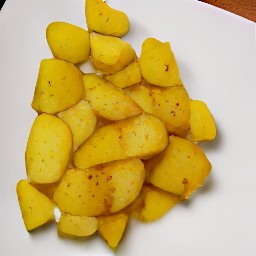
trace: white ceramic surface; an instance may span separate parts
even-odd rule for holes
[[[132,220],[126,234],[115,255],[128,256],[168,255],[181,256],[220,256],[224,255],[241,256],[256,256],[256,202],[255,198],[256,176],[256,114],[256,83],[255,74],[256,60],[255,23],[229,13],[194,0],[108,0],[112,6],[124,10],[129,16],[131,23],[131,32],[124,38],[131,43],[139,54],[142,41],[148,37],[155,37],[162,41],[170,41],[178,63],[184,84],[192,98],[206,101],[216,120],[218,131],[218,137],[214,142],[202,144],[213,166],[212,172],[203,187],[195,193],[187,203],[181,204],[160,220],[151,224],[143,224]],[[114,255],[100,238],[94,238],[84,241],[60,239],[57,235],[55,226],[48,226],[30,234],[25,231],[18,204],[15,189],[18,180],[25,177],[24,152],[30,127],[36,114],[30,107],[40,60],[51,56],[45,37],[45,28],[52,21],[64,21],[85,27],[84,0],[7,0],[0,14],[0,156],[1,162],[0,177],[0,255],[5,256],[28,255],[47,256]]]

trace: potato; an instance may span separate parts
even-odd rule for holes
[[[70,108],[64,111],[57,114],[58,117],[68,124],[72,132],[73,138],[73,150],[75,151],[93,132],[95,128],[97,123],[97,119],[95,114],[93,110],[87,101],[83,100],[82,101]]]
[[[127,94],[143,109],[146,113],[153,114],[153,110],[154,104],[153,99],[151,94],[151,90],[146,86],[143,84],[137,84],[133,86],[131,86],[129,87],[124,89]]]
[[[126,159],[132,157],[138,157],[142,158],[152,156],[162,151],[168,145],[168,139],[167,132],[163,124],[159,119],[147,114],[142,114],[137,116],[129,118],[106,125],[99,128],[80,146],[74,154],[74,165],[79,168],[86,168],[100,164],[122,159]]]
[[[54,59],[45,59],[41,61],[33,99],[32,104],[32,108],[39,113],[44,112],[50,114],[54,114],[62,111],[74,105],[79,102],[82,98],[84,93],[84,88],[83,84],[82,73],[77,67],[70,63],[66,61],[52,58]]]
[[[204,141],[213,140],[216,136],[216,127],[214,119],[209,109],[206,104],[203,101],[199,100],[191,100],[190,103],[191,114],[190,121],[190,139],[193,141]]]
[[[103,237],[110,247],[113,249],[117,247],[121,240],[127,225],[129,218],[130,217],[126,214],[122,213],[118,213],[114,214],[103,216],[98,217],[98,221],[99,225],[98,226],[98,230],[99,234]]]
[[[74,64],[82,63],[88,60],[90,52],[90,48],[89,33],[82,28],[66,22],[51,22],[47,27],[46,32],[46,36],[48,44],[54,57],[60,59],[65,60]]]
[[[69,163],[70,158],[72,150],[72,135],[70,129],[67,124],[62,121],[58,117],[46,114],[42,114],[37,116],[32,126],[27,143],[25,155],[26,168],[28,177],[32,183],[52,183],[58,181],[63,175]]]
[[[105,165],[82,170],[83,169],[70,169],[67,171],[59,185],[55,191],[54,200],[61,212],[67,213],[80,216],[97,216],[116,212],[124,208],[134,200],[138,195],[145,178],[145,172],[143,163],[138,159],[131,159],[127,160],[116,161]]]
[[[109,120],[119,120],[136,115],[140,114],[142,111],[140,107],[123,91],[113,85],[103,78],[94,74],[85,74],[83,79],[85,84],[85,98],[93,108],[93,109],[97,111],[99,115]],[[87,83],[89,83],[90,88],[87,90]]]
[[[141,51],[140,60],[141,73],[144,79],[150,83],[154,85],[165,87],[178,85],[182,85],[182,82],[180,76],[178,67],[173,53],[170,46],[170,42],[161,42],[154,38],[148,38],[143,42]]]
[[[112,74],[121,70],[136,59],[136,54],[134,50],[129,43],[124,41],[119,38],[112,36],[107,36],[95,33],[90,33],[91,55],[91,60],[95,68],[99,70],[104,74]]]
[[[190,123],[190,99],[183,85],[178,86],[164,87],[166,88],[151,85],[144,83],[145,84],[140,84],[124,89],[128,94],[144,111],[153,115],[158,118],[164,123],[166,128],[169,133],[183,137],[187,135],[189,129]]]
[[[28,180],[21,180],[17,183],[16,190],[17,194],[21,212],[24,223],[28,232],[54,219],[54,205],[49,198],[40,192],[30,184]]]
[[[57,227],[58,232],[60,236],[66,236],[81,237],[85,237],[89,236],[93,234],[97,231],[98,227],[98,222],[97,218],[93,217],[81,216],[73,216],[69,214],[61,214]]]
[[[105,2],[101,0],[86,0],[85,13],[87,25],[89,30],[97,32],[103,34],[115,36],[120,37],[124,36],[129,30],[130,24],[129,20],[127,16],[124,12],[119,11],[112,8]]]
[[[201,148],[192,142],[188,140],[175,136],[170,136],[169,138],[170,142],[167,148],[157,156],[151,159],[149,159],[145,165],[147,180],[149,182],[155,186],[170,192],[178,195],[185,199],[189,197],[194,191],[202,185],[204,181],[207,177],[211,169],[211,165],[209,161],[204,153]]]
[[[45,195],[50,199],[52,199],[56,188],[57,188],[58,184],[58,182],[53,182],[55,183],[43,183],[45,184],[32,183],[32,186],[36,188],[37,190]]]
[[[105,80],[106,79],[116,86],[120,88],[125,88],[127,87],[141,82],[141,75],[140,66],[138,62],[139,61],[136,61],[132,62],[127,66],[123,69],[119,71],[114,74],[105,76]]]
[[[142,187],[141,194],[140,202],[138,206],[131,212],[132,216],[139,220],[146,222],[150,222],[155,221],[162,217],[172,209],[175,205],[181,201],[181,200],[178,196],[152,186],[147,185]]]

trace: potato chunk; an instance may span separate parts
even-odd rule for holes
[[[93,110],[87,101],[83,100],[74,106],[62,112],[58,113],[58,117],[68,124],[71,129],[73,137],[73,150],[75,151],[93,132],[96,126],[97,120],[96,116]]]
[[[116,86],[120,88],[125,88],[127,87],[141,82],[142,77],[141,76],[140,66],[138,62],[136,61],[133,62],[128,65],[128,66],[123,69],[119,71],[114,74],[105,76],[106,79]]]
[[[69,23],[63,22],[51,22],[47,27],[46,32],[46,36],[48,44],[51,50],[54,57],[60,59],[65,60],[74,64],[76,64],[87,61],[89,57],[90,52],[90,48],[89,33],[82,28]]]
[[[64,235],[76,237],[84,237],[89,236],[93,234],[97,231],[98,226],[98,222],[97,218],[93,217],[81,216],[75,216],[68,214],[61,214],[57,227],[59,235]]]
[[[145,84],[140,84],[124,89],[128,94],[144,111],[153,115],[158,118],[164,123],[166,128],[169,133],[183,137],[187,135],[189,129],[190,123],[190,99],[186,90],[182,85],[178,86],[164,87],[166,88],[151,85],[143,83]]]
[[[201,186],[204,181],[207,177],[211,169],[211,165],[209,161],[204,153],[199,146],[188,140],[178,137],[174,136],[170,136],[170,142],[167,148],[157,156],[149,160],[148,161],[145,166],[147,173],[147,180],[154,185],[162,189],[178,195],[184,198],[188,198],[197,188]]]
[[[159,86],[166,87],[170,86],[181,85],[182,83],[180,76],[178,67],[173,53],[170,46],[170,42],[161,42],[154,38],[148,38],[143,42],[141,51],[140,60],[141,73],[145,80],[152,84]]]
[[[202,101],[198,100],[191,100],[190,103],[191,112],[190,123],[190,139],[194,141],[204,141],[213,140],[216,136],[216,127],[214,119],[209,109],[206,104]]]
[[[58,181],[63,175],[68,165],[70,158],[72,150],[72,135],[70,129],[66,123],[65,123],[57,117],[51,115],[45,114],[41,114],[35,119],[30,132],[28,140],[25,154],[25,158],[27,174],[32,183],[52,183]]]
[[[103,237],[108,244],[113,249],[117,247],[121,240],[127,225],[129,218],[128,214],[122,213],[118,213],[114,214],[103,216],[98,217],[99,226],[98,227],[99,234]]]
[[[89,30],[97,32],[103,34],[115,36],[120,37],[124,36],[129,30],[130,24],[129,20],[127,16],[124,12],[111,8],[107,3],[101,0],[86,0],[85,12],[87,25]]]
[[[28,180],[21,180],[17,183],[16,190],[20,207],[24,223],[28,232],[54,219],[54,205],[49,198],[40,192],[30,184]]]
[[[164,124],[159,119],[147,114],[141,114],[141,115],[129,118],[106,125],[99,128],[82,144],[74,154],[74,163],[77,168],[86,168],[100,164],[116,160],[125,159],[132,157],[138,157],[142,158],[152,156],[162,151],[168,145],[168,136]]]
[[[84,216],[96,216],[116,212],[122,209],[132,202],[138,195],[145,178],[145,172],[143,163],[138,159],[132,159],[117,161],[104,165],[82,170],[80,169],[71,169],[67,171],[59,185],[55,191],[54,200],[61,211],[62,212],[69,213],[73,215]]]
[[[90,33],[91,53],[91,60],[95,68],[99,70],[105,74],[112,74],[123,69],[129,64],[136,58],[136,54],[134,50],[129,43],[126,42],[117,37],[101,35],[96,33]]]
[[[123,91],[113,85],[103,78],[94,74],[84,74],[84,82],[85,84],[89,83],[89,86],[85,85],[85,94],[85,98],[90,104],[93,108],[95,110],[99,113],[99,115],[109,120],[119,120],[136,115],[140,114],[142,111],[140,107]],[[87,87],[91,87],[88,90]]]
[[[82,77],[82,73],[77,67],[70,63],[66,61],[57,59],[45,59],[41,61],[32,104],[32,108],[39,113],[44,112],[50,114],[54,114],[64,110],[76,104],[82,99],[84,91],[83,81]]]
[[[181,201],[181,199],[176,195],[170,193],[161,189],[155,188],[157,187],[146,185],[148,186],[143,186],[139,196],[143,197],[139,199],[140,201],[139,205],[132,211],[131,215],[139,220],[146,222],[151,222],[157,220],[162,217],[172,209],[177,203]]]

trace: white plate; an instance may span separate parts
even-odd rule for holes
[[[256,256],[256,201],[254,196],[256,184],[256,120],[255,37],[255,23],[221,10],[193,0],[109,0],[110,5],[125,11],[131,19],[131,32],[124,38],[131,43],[139,54],[142,41],[148,37],[155,37],[163,41],[170,41],[179,65],[183,81],[191,97],[206,101],[216,120],[218,128],[218,136],[214,143],[205,143],[203,146],[213,166],[212,172],[204,186],[192,196],[189,202],[179,205],[163,218],[151,224],[143,224],[132,220],[126,234],[115,255],[128,256],[158,255],[193,256],[239,255]],[[55,226],[48,226],[30,234],[25,231],[18,204],[15,189],[18,180],[25,177],[24,152],[29,129],[36,114],[30,107],[40,60],[51,56],[45,37],[45,28],[52,21],[64,21],[85,27],[84,0],[8,0],[0,13],[0,101],[1,119],[0,132],[1,174],[0,197],[0,254],[4,256],[28,255],[49,256],[110,255],[114,254],[99,237],[83,241],[60,239],[57,235]]]

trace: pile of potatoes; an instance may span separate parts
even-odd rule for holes
[[[109,6],[101,0],[85,0],[85,14],[88,30],[65,22],[53,22],[46,28],[46,36],[53,58],[41,60],[32,103],[32,107],[38,114],[34,121],[28,138],[25,156],[27,178],[19,181],[16,188],[20,207],[26,229],[30,231],[54,219],[54,207],[60,209],[61,215],[57,223],[58,234],[62,236],[85,237],[97,233],[103,237],[111,248],[117,248],[131,216],[147,223],[159,219],[178,203],[189,198],[192,193],[202,185],[211,170],[211,164],[197,142],[213,140],[217,134],[214,120],[207,106],[203,101],[190,99],[181,79],[176,61],[169,42],[162,42],[154,38],[146,38],[142,45],[139,57],[132,46],[121,38],[130,30],[129,20],[126,14]],[[79,64],[90,61],[95,69],[95,73],[83,73],[79,68]]]

